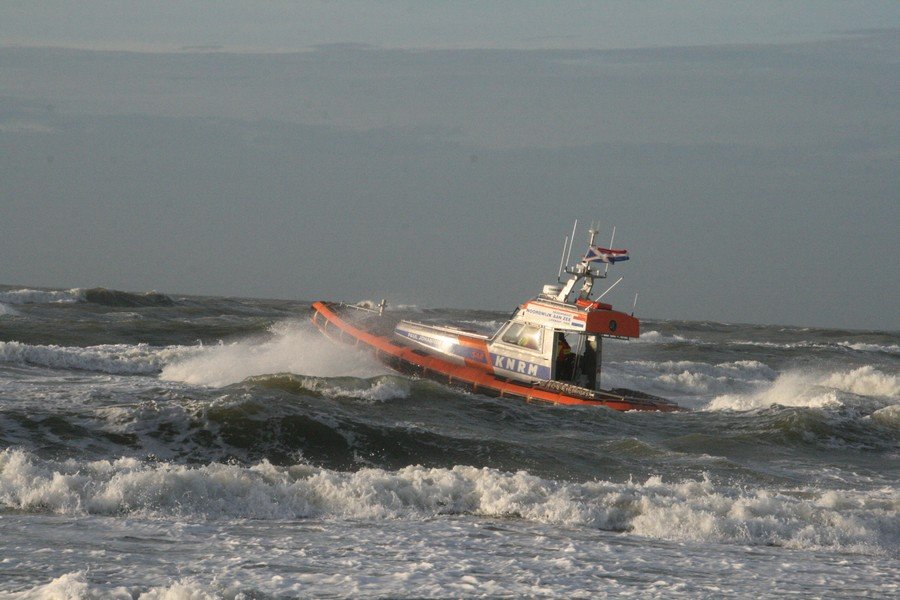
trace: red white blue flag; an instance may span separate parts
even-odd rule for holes
[[[585,262],[598,262],[610,264],[623,261],[629,260],[628,251],[623,249],[609,249],[596,246],[591,246],[584,258]]]

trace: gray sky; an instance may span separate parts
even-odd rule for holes
[[[376,299],[416,305],[509,309],[554,279],[563,239],[574,220],[603,219],[604,237],[617,224],[616,245],[629,248],[633,260],[615,269],[626,278],[607,298],[625,308],[640,291],[639,314],[650,317],[898,330],[900,197],[900,2],[625,3],[47,2],[10,2],[0,4],[0,283],[270,297]]]

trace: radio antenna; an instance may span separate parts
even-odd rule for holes
[[[620,277],[616,282],[612,284],[609,288],[597,297],[597,300],[599,300],[615,287],[617,284],[621,282],[624,277]]]
[[[572,248],[575,236],[575,232],[577,227],[577,220],[576,218],[573,226],[573,230],[569,245],[568,252],[566,259],[566,265],[568,265],[570,261]]]
[[[561,258],[558,274],[558,282],[561,282],[561,276],[565,260],[566,253],[569,240],[568,234],[565,238]]]

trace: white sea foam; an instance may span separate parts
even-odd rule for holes
[[[383,376],[368,380],[366,387],[352,386],[341,386],[333,380],[311,377],[303,377],[302,384],[305,388],[316,391],[328,397],[355,398],[372,402],[381,402],[398,398],[405,398],[409,396],[410,388],[408,380],[394,376]]]
[[[885,407],[874,412],[868,417],[873,421],[886,426],[900,429],[900,403]]]
[[[611,364],[605,370],[612,383],[618,382],[626,386],[651,386],[660,390],[690,394],[716,393],[732,390],[737,386],[755,386],[768,383],[776,377],[776,372],[765,364],[758,361],[748,360],[712,364],[698,361],[656,361],[637,360]]]
[[[83,572],[68,573],[54,579],[46,584],[37,586],[29,590],[10,596],[19,600],[79,600],[91,598],[98,598],[99,596],[90,593],[88,584]]]
[[[639,338],[631,341],[637,342],[654,343],[659,344],[679,342],[700,343],[700,340],[685,337],[675,334],[663,334],[654,330],[649,330],[651,331],[642,332]]]
[[[26,364],[61,369],[72,369],[92,371],[114,374],[149,374],[158,373],[167,362],[195,352],[194,348],[182,346],[154,347],[147,344],[128,345],[124,344],[115,344],[79,347],[48,345],[32,345],[11,341],[0,343],[0,362]]]
[[[103,586],[93,585],[89,582],[85,571],[78,571],[64,574],[43,585],[36,586],[28,590],[3,597],[19,600],[133,600],[134,596],[125,586]],[[137,596],[137,600],[213,600],[223,597],[188,577],[168,585],[154,587]]]
[[[25,289],[0,291],[0,302],[11,304],[32,304],[55,303],[67,303],[80,302],[84,300],[83,294],[83,290],[78,288],[74,288],[69,290],[45,290]]]
[[[197,467],[166,463],[143,463],[129,457],[107,462],[43,461],[23,450],[0,451],[0,505],[6,509],[73,514],[129,515],[206,520],[224,518],[278,519],[318,518],[361,519],[418,519],[467,514],[491,517],[513,517],[539,523],[596,528],[662,539],[815,548],[837,548],[867,553],[887,553],[900,542],[900,496],[893,489],[871,491],[803,489],[782,491],[722,486],[705,479],[668,483],[655,476],[643,482],[616,483],[603,481],[580,483],[546,480],[523,471],[514,473],[464,466],[448,469],[411,466],[395,471],[368,468],[357,472],[340,472],[303,465],[276,467],[265,461],[249,468],[215,463]]]
[[[868,365],[847,372],[833,373],[824,378],[822,385],[859,395],[893,398],[900,399],[900,377],[883,373]]]
[[[781,374],[771,385],[761,390],[745,394],[728,394],[719,396],[713,399],[707,408],[711,410],[748,410],[775,405],[788,406],[819,407],[844,404],[847,400],[846,395],[866,396],[881,399],[900,399],[900,377],[893,375],[885,374],[871,366],[864,366],[849,371],[826,373],[790,372]]]
[[[5,304],[0,303],[0,316],[18,316],[20,313],[11,307]]]
[[[294,321],[284,321],[273,325],[268,337],[253,337],[230,343],[204,347],[185,359],[172,362],[163,368],[161,378],[165,380],[212,386],[222,386],[241,381],[251,376],[282,373],[327,377],[343,376],[370,377],[384,374],[387,370],[365,353],[354,351],[352,347],[333,343],[314,331],[305,323]]]
[[[860,351],[877,352],[882,352],[892,354],[900,354],[900,345],[894,344],[887,345],[845,341],[840,344],[852,349]]]

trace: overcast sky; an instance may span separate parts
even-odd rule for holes
[[[616,245],[630,249],[633,260],[614,269],[626,278],[607,298],[626,308],[639,290],[638,314],[650,317],[897,330],[900,326],[900,2],[609,3],[516,2],[6,2],[0,5],[0,284],[313,299],[380,299],[423,306],[509,309],[555,279],[562,242],[576,217],[582,225],[601,218],[604,239],[616,224]]]

